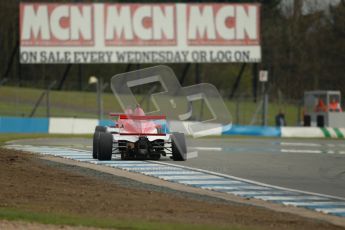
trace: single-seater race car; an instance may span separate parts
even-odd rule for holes
[[[137,107],[133,114],[130,110],[123,114],[119,114],[111,113],[109,116],[116,117],[115,126],[96,126],[93,138],[93,158],[102,161],[107,160],[111,160],[113,154],[120,154],[122,160],[159,160],[163,156],[168,156],[175,161],[186,161],[187,151],[184,133],[180,133],[176,132],[168,133],[167,128],[166,116],[146,116],[141,108]]]

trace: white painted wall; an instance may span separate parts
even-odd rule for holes
[[[56,134],[91,134],[93,133],[95,128],[98,124],[98,120],[96,119],[90,119],[70,118],[50,118],[49,121],[49,133]]]
[[[307,138],[324,137],[324,135],[320,128],[316,127],[281,127],[281,137],[296,137]]]

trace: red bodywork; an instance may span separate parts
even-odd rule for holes
[[[166,120],[166,116],[162,115],[163,116],[154,116],[138,115],[126,114],[110,113],[110,116],[114,117],[118,117],[117,121],[116,122],[116,127],[120,129],[119,135],[137,135],[142,136],[146,135],[155,136],[164,136],[167,134],[160,132],[160,131],[162,127],[160,124],[156,124],[151,120]]]

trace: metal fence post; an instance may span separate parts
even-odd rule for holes
[[[261,82],[262,86],[262,99],[263,103],[262,108],[262,124],[263,126],[267,126],[268,105],[268,92],[267,88],[268,76],[268,71],[266,70],[261,70],[259,73],[259,81]]]
[[[97,98],[98,112],[98,116],[99,120],[102,120],[103,119],[102,98],[102,94],[101,96],[102,92],[101,93],[102,89],[102,80],[103,82],[102,78],[99,78],[96,84],[97,92]]]
[[[236,101],[236,124],[240,124],[240,96],[237,96]]]
[[[267,126],[267,122],[268,108],[268,96],[267,92],[264,93],[263,104],[263,126]]]
[[[50,103],[51,105],[50,101],[51,103],[50,98],[50,92],[52,88],[53,88],[56,83],[56,81],[53,81],[48,87],[46,93],[46,112],[47,118],[50,118],[51,112],[50,114],[51,109],[50,111],[51,106]]]
[[[46,114],[47,118],[50,118],[50,89],[48,88],[46,92]]]

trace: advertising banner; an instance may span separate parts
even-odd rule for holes
[[[105,3],[85,4],[77,3],[73,4],[45,3],[20,3],[20,63],[27,63],[164,63],[187,63],[261,62],[260,33],[260,4],[225,4],[221,3],[191,4],[176,4],[172,3],[160,4],[111,4]]]

